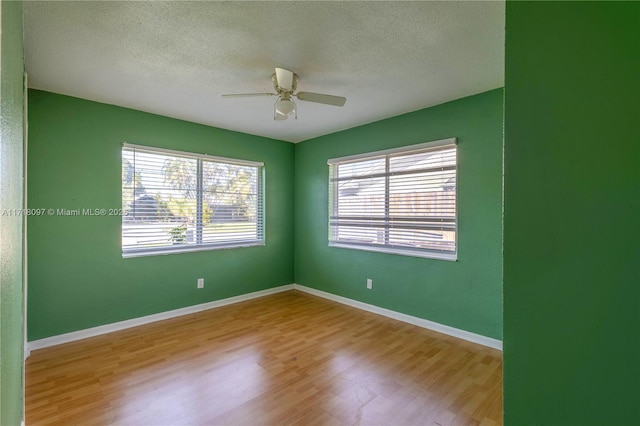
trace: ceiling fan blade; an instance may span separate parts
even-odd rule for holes
[[[293,79],[294,73],[288,70],[280,68],[275,68],[277,83],[280,88],[284,90],[289,91],[293,90],[292,86],[293,84]]]
[[[344,97],[322,94],[307,92],[300,92],[295,95],[300,100],[318,103],[336,106],[342,107],[346,103],[346,98]]]
[[[221,96],[227,98],[242,97],[249,97],[270,96],[277,96],[277,94],[271,93],[247,93],[243,94],[224,94]]]

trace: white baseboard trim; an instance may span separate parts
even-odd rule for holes
[[[241,295],[177,309],[114,323],[77,331],[54,336],[28,342],[28,352],[39,349],[79,340],[104,334],[146,324],[190,314],[245,301],[277,293],[294,289],[294,284],[289,284]]]
[[[343,304],[387,317],[444,334],[489,347],[495,349],[502,350],[502,341],[449,326],[435,322],[394,311],[358,301],[326,292],[297,284],[293,284],[294,289]]]
[[[420,318],[387,309],[297,284],[290,284],[219,300],[177,309],[169,311],[68,333],[32,341],[25,346],[25,359],[29,356],[31,351],[96,336],[154,322],[190,314],[266,296],[272,294],[295,289],[310,294],[363,310],[411,324],[502,351],[502,341]]]

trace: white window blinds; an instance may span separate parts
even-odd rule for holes
[[[330,179],[329,200],[329,245],[352,248],[451,260],[455,260],[457,248],[456,203],[456,140],[452,139],[411,146],[403,148],[329,160]]]
[[[123,257],[264,244],[264,212],[262,163],[224,158],[124,144],[122,151],[122,247]]]

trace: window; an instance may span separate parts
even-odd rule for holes
[[[262,163],[224,158],[124,144],[122,151],[122,249],[123,257],[245,246],[264,245]]]
[[[457,255],[456,202],[456,139],[445,140],[410,146],[402,148],[328,160],[330,174],[329,195],[329,245],[333,246],[451,260],[455,260]]]

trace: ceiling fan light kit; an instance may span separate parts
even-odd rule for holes
[[[301,92],[295,93],[299,79],[297,75],[291,71],[280,68],[275,68],[275,72],[272,76],[272,81],[276,93],[259,93],[237,94],[226,94],[221,96],[229,98],[236,97],[278,96],[278,99],[274,105],[274,121],[281,121],[286,120],[288,116],[293,115],[297,120],[297,106],[290,97],[295,96],[300,100],[341,107],[345,104],[346,98],[337,96],[307,92]]]
[[[274,105],[274,120],[278,121],[281,120],[285,120],[289,115],[294,114],[296,120],[297,118],[297,111],[296,104],[291,100],[289,96],[285,95],[280,96]]]

